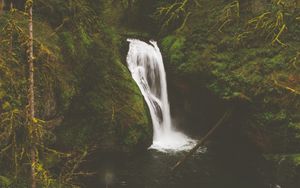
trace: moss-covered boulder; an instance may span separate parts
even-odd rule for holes
[[[100,149],[105,150],[128,150],[140,148],[146,148],[151,142],[152,136],[151,132],[152,128],[148,116],[147,109],[142,96],[136,85],[131,77],[130,73],[126,67],[122,63],[115,40],[110,44],[99,37],[95,36],[92,42],[85,49],[87,54],[82,61],[85,61],[82,68],[76,74],[81,77],[79,87],[78,94],[74,96],[62,127],[58,128],[60,138],[60,142],[64,143],[64,147],[70,147],[96,146]]]

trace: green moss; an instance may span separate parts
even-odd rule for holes
[[[66,48],[65,48],[70,54],[74,54],[75,52],[75,41],[73,41],[73,38],[71,33],[67,32],[63,32],[61,35],[62,40]]]
[[[166,54],[169,59],[167,62],[178,64],[180,64],[184,63],[183,60],[184,55],[183,51],[182,47],[183,48],[185,42],[185,38],[182,36],[171,35],[166,37],[162,40],[162,48],[163,50]]]
[[[295,154],[293,157],[293,161],[294,161],[296,165],[300,165],[300,154]]]
[[[5,188],[5,187],[9,187],[12,183],[12,181],[8,178],[4,176],[0,176],[0,185]]]
[[[76,74],[81,78],[79,85],[79,91],[71,103],[69,111],[62,126],[58,131],[62,141],[65,146],[79,148],[88,145],[96,145],[100,148],[121,149],[127,150],[136,148],[138,145],[142,145],[146,148],[145,144],[151,140],[151,127],[147,115],[143,98],[137,86],[132,79],[128,70],[121,62],[121,58],[119,54],[115,39],[115,34],[110,33],[105,40],[100,36],[93,36],[90,44],[81,46],[88,54],[84,56],[78,56],[74,53],[70,58],[80,62],[85,62]]]

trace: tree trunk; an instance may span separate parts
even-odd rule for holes
[[[32,5],[33,1],[31,0],[27,0],[26,3],[26,7],[27,7],[29,23],[28,24],[29,30],[28,51],[28,58],[29,76],[28,80],[29,84],[28,93],[28,103],[29,111],[28,109],[29,123],[29,132],[31,140],[30,150],[31,168],[31,176],[32,180],[31,184],[31,188],[36,188],[36,174],[35,170],[36,160],[36,156],[35,135],[35,129],[34,125],[35,115],[35,110],[34,106],[35,102],[34,97],[34,67],[33,62],[34,64],[33,51],[33,24]]]
[[[296,0],[296,7],[299,8],[300,8],[300,0]]]
[[[0,0],[0,16],[2,14],[5,6],[5,4],[4,0]]]
[[[12,54],[13,50],[13,35],[11,32],[10,41],[9,53],[12,58],[13,54],[13,52]],[[13,2],[10,2],[10,11],[12,14],[13,8]]]
[[[233,110],[231,108],[229,111],[225,112],[221,119],[215,124],[203,138],[201,138],[195,146],[180,160],[170,169],[173,171],[174,171],[188,159],[192,154],[196,152],[201,145],[211,136],[218,127],[224,123],[224,122],[231,114]]]

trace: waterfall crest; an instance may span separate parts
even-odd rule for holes
[[[176,131],[172,125],[170,111],[170,107],[168,99],[167,88],[166,75],[161,54],[156,42],[151,40],[149,44],[136,39],[126,39],[129,43],[129,51],[127,57],[127,61],[128,67],[143,96],[148,106],[150,112],[153,125],[153,142],[150,148],[165,152],[170,151],[177,151],[190,149],[196,142],[180,132]]]

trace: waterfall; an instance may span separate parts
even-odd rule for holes
[[[149,44],[136,39],[128,39],[129,45],[129,51],[127,57],[127,61],[128,67],[144,98],[148,106],[150,112],[153,125],[153,142],[150,148],[159,150],[160,151],[174,151],[190,149],[195,143],[194,141],[175,129],[172,125],[170,111],[170,107],[168,99],[166,76],[166,73],[164,68],[162,56],[156,42],[151,40]]]

